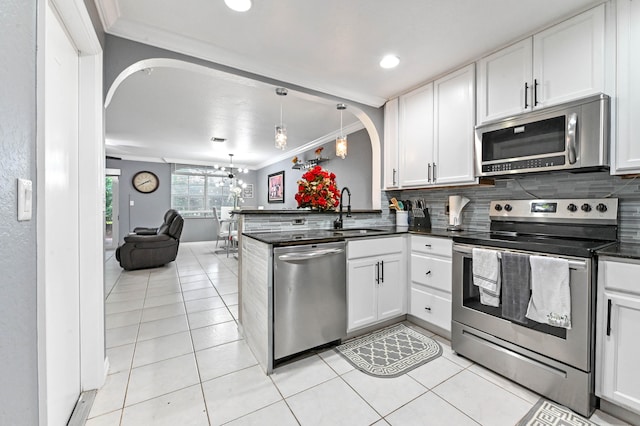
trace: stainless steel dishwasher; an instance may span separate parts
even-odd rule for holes
[[[338,242],[274,248],[274,336],[274,359],[277,360],[345,337],[347,326],[346,281],[346,242]]]

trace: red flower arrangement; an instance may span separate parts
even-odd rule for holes
[[[295,196],[299,208],[309,207],[313,209],[326,210],[330,210],[334,209],[339,205],[340,193],[335,181],[336,175],[323,169],[319,166],[315,167],[302,175],[302,179],[297,181],[298,187],[298,192]]]

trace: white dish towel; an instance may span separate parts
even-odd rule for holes
[[[499,257],[498,251],[478,248],[472,248],[473,284],[479,287],[480,295],[480,300],[482,304],[496,307],[500,306],[500,297],[501,279]]]
[[[531,274],[531,294],[526,317],[535,321],[567,329],[571,329],[571,308],[569,263],[566,259],[538,256],[530,256]]]

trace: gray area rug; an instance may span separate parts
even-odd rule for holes
[[[399,376],[442,355],[442,347],[434,340],[402,324],[398,324],[349,341],[337,347],[338,352],[342,355],[356,368],[372,376],[392,378]]]
[[[561,405],[541,398],[528,413],[518,422],[517,426],[598,426],[598,425],[573,412],[569,409]]]

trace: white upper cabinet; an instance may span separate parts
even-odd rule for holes
[[[398,99],[396,98],[388,101],[385,105],[384,116],[384,189],[393,189],[399,187],[399,173],[398,128]]]
[[[611,174],[617,174],[640,173],[640,144],[637,139],[640,132],[640,73],[640,1],[620,0],[617,3],[617,132],[617,136],[612,139],[612,161]]]
[[[605,91],[605,4],[599,6],[533,36],[533,45],[534,107],[543,107]]]
[[[400,187],[425,187],[463,184],[477,182],[474,176],[474,136],[473,132],[475,123],[475,64],[471,64],[400,97],[399,102],[399,136],[398,147],[400,155]],[[393,167],[385,165],[385,171]]]
[[[399,138],[400,160],[400,183],[402,187],[421,186],[427,186],[432,184],[431,171],[433,160],[434,122],[433,82],[399,97]]]
[[[478,81],[477,122],[481,123],[506,117],[526,111],[564,102],[597,93],[606,92],[606,58],[605,5],[603,4],[499,51],[478,61]]]
[[[440,185],[471,183],[476,182],[474,170],[474,136],[475,114],[475,65],[471,64],[434,82],[434,99],[435,109],[434,132],[434,163],[432,167],[432,179],[435,184]]]
[[[531,98],[529,88],[529,82],[533,81],[532,76],[532,40],[529,38],[499,51],[478,61],[478,100],[477,104],[478,122],[484,122],[517,114],[531,107]]]

